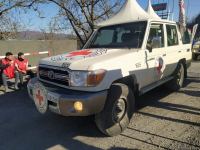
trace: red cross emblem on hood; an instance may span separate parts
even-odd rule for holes
[[[66,57],[80,56],[86,56],[92,53],[91,50],[79,50],[81,51],[77,51],[69,53]]]

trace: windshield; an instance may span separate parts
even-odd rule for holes
[[[100,28],[92,39],[88,47],[86,48],[141,48],[143,41],[144,36],[147,24],[148,23],[144,21],[142,22],[137,22],[124,24],[109,26]]]

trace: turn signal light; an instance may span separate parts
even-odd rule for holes
[[[92,72],[88,75],[88,77],[87,82],[88,86],[95,86],[99,84],[103,79],[105,75],[106,71],[104,70],[97,70]]]

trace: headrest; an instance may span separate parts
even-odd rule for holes
[[[134,36],[134,34],[132,33],[124,33],[121,38],[121,41],[124,42],[129,42],[127,41],[133,40]]]

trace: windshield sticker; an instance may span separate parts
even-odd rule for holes
[[[107,49],[85,49],[83,50],[75,51],[62,55],[55,56],[51,57],[51,61],[56,62],[65,61],[80,60],[78,59],[93,57],[102,55],[107,53]]]
[[[107,49],[97,49],[95,53],[95,55],[102,55],[107,53]]]
[[[51,60],[55,62],[61,61],[65,60],[65,57],[62,55],[58,55],[60,56],[55,56],[51,57]]]

